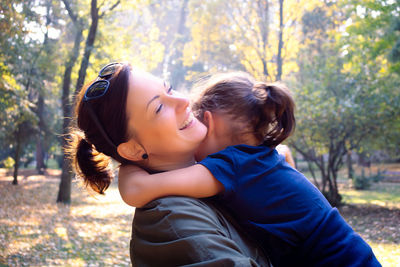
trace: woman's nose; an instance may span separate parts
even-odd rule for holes
[[[173,96],[173,100],[175,104],[175,108],[177,112],[179,112],[186,111],[186,110],[190,103],[188,98],[178,93],[177,93]]]

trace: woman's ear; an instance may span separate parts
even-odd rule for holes
[[[128,160],[133,161],[139,161],[143,160],[143,154],[146,154],[146,152],[142,146],[137,142],[133,139],[130,139],[128,142],[122,143],[118,145],[117,150],[118,154],[122,157]]]

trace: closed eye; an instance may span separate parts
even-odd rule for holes
[[[164,84],[167,89],[167,94],[172,94],[173,89],[172,85],[168,83],[164,83]]]
[[[164,82],[164,85],[167,89],[167,94],[170,94],[170,96],[173,92],[172,93],[173,89],[172,85],[168,84],[169,83]],[[157,114],[162,110],[163,106],[163,104],[160,104],[157,108],[155,113]]]
[[[161,110],[163,106],[163,104],[160,104],[156,110],[156,114],[158,114]]]

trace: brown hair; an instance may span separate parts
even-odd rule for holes
[[[113,175],[110,166],[111,157],[121,163],[126,163],[127,161],[119,155],[115,147],[128,140],[127,130],[127,122],[126,105],[131,67],[128,65],[122,65],[108,80],[110,83],[108,90],[104,96],[86,101],[84,101],[84,96],[88,87],[91,83],[83,87],[77,97],[77,101],[75,109],[76,127],[71,132],[72,139],[67,150],[73,161],[73,166],[78,176],[82,177],[85,185],[90,187],[95,191],[101,194],[108,188],[112,180]],[[114,145],[110,144],[104,136],[93,118],[92,110],[103,128],[108,137]]]
[[[204,111],[219,112],[228,115],[232,118],[232,131],[237,135],[244,133],[243,129],[254,134],[259,141],[270,147],[274,147],[286,139],[294,131],[295,125],[294,109],[295,105],[292,97],[286,86],[281,83],[267,83],[257,81],[247,73],[241,72],[234,72],[232,73],[218,74],[213,76],[205,82],[203,82],[197,87],[201,92],[197,99],[193,105],[193,109],[197,117],[202,120],[204,116]]]

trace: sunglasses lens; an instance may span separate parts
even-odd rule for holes
[[[99,76],[99,77],[103,78],[111,75],[116,72],[117,68],[118,68],[122,65],[119,63],[112,63],[106,66],[100,71]]]
[[[96,98],[101,96],[104,95],[108,88],[109,84],[107,81],[98,81],[96,82],[90,86],[86,93],[86,97],[91,98]]]

